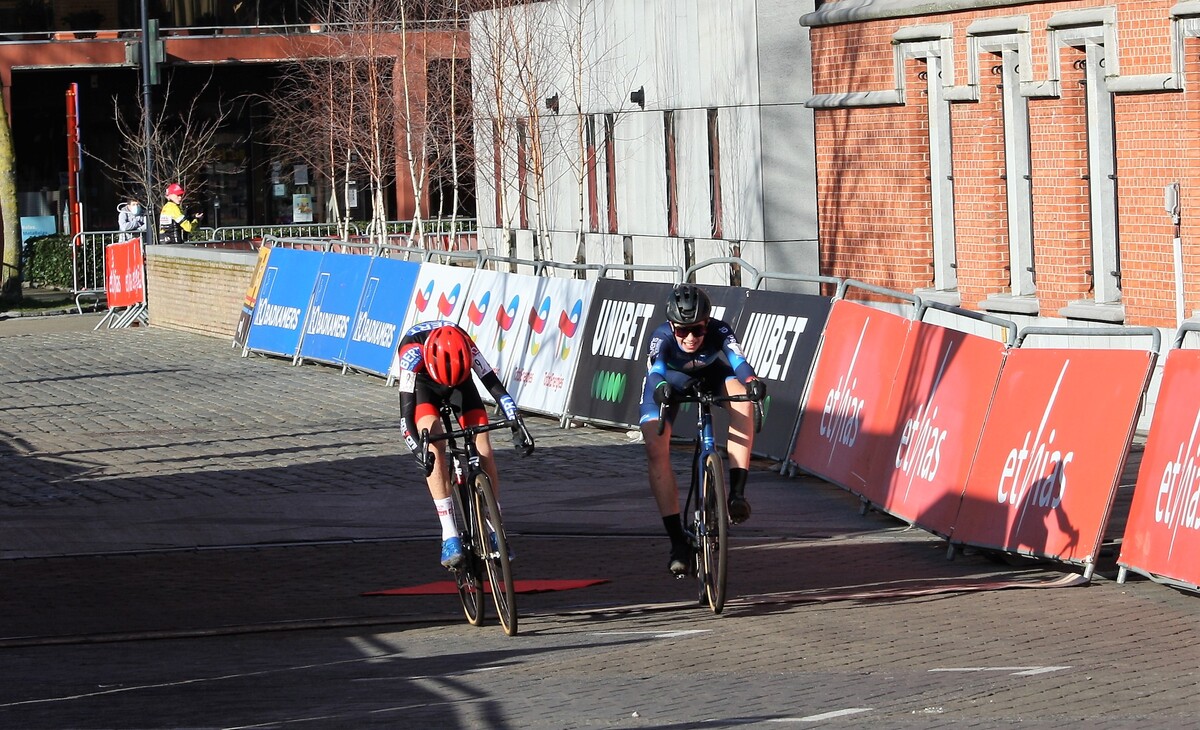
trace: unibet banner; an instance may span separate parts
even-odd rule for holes
[[[345,358],[347,366],[378,375],[385,375],[393,360],[402,330],[402,326],[421,266],[416,262],[378,257],[372,259],[352,327]]]
[[[307,359],[330,364],[343,365],[351,329],[371,263],[371,258],[363,255],[329,252],[322,259],[305,322],[298,359]]]
[[[308,308],[323,255],[322,252],[271,247],[255,307],[247,342],[246,350],[292,357],[297,353],[300,341],[303,318]]]
[[[535,276],[480,270],[475,272],[466,303],[461,312],[458,324],[470,334],[483,355],[496,371],[502,381],[506,381],[514,363],[521,355],[521,344],[526,340],[530,312],[542,280]]]
[[[792,293],[752,290],[748,292],[735,329],[745,356],[767,387],[767,398],[763,404],[764,418],[762,430],[754,439],[754,452],[776,459],[786,458],[789,453],[802,396],[831,306],[830,297]]]
[[[508,382],[508,390],[521,408],[558,416],[565,412],[575,368],[581,357],[584,323],[596,282],[559,278],[543,278],[528,317],[528,328],[519,357],[514,359]]]
[[[1200,586],[1200,500],[1200,403],[1194,395],[1200,391],[1200,351],[1174,349],[1167,355],[1157,402],[1142,458],[1118,559],[1120,565],[1150,576],[1169,579],[1195,587]]]
[[[583,339],[587,352],[577,371],[568,413],[584,419],[630,427],[636,426],[639,420],[641,395],[648,366],[650,336],[657,327],[666,322],[666,303],[673,288],[672,284],[602,279],[596,282],[596,290]],[[723,320],[736,329],[736,320],[741,312],[746,292],[740,287],[706,286],[705,290],[712,302],[711,318]],[[726,427],[722,408],[714,409],[715,432],[720,436]]]
[[[665,318],[665,302],[672,287],[666,283],[639,282],[611,279],[601,279],[596,282],[586,326],[581,339],[585,355],[580,361],[570,399],[568,410],[571,415],[601,422],[625,426],[637,425],[642,386],[647,367],[647,353],[650,334]]]

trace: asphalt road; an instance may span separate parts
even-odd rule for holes
[[[0,728],[727,728],[796,726],[875,727],[1197,728],[1200,668],[1200,597],[1142,579],[1116,584],[1113,544],[1090,583],[1069,568],[961,554],[949,561],[944,542],[873,511],[861,515],[856,498],[817,479],[782,477],[771,463],[756,462],[749,490],[755,516],[734,531],[729,605],[720,617],[697,604],[695,584],[666,575],[667,545],[647,487],[641,444],[624,431],[532,419],[539,450],[527,459],[500,452],[505,521],[517,552],[517,580],[603,580],[585,588],[518,595],[521,633],[507,638],[494,620],[479,628],[466,625],[453,595],[369,596],[365,593],[446,580],[437,562],[437,522],[422,482],[396,435],[396,394],[376,378],[266,357],[243,358],[224,341],[149,327],[92,331],[100,315],[0,319]]]

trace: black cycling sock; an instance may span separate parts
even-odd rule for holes
[[[662,520],[668,534],[673,545],[686,543],[686,537],[681,522],[680,515],[677,513],[672,515],[664,516]]]
[[[744,498],[744,493],[748,475],[748,470],[739,468],[730,468],[730,497]]]

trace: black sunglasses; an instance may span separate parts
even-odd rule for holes
[[[673,325],[673,331],[675,336],[681,339],[685,338],[689,335],[693,335],[699,337],[705,334],[707,327],[707,323],[701,323],[689,326]]]

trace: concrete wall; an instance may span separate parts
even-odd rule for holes
[[[222,338],[233,338],[242,306],[257,260],[257,252],[219,250],[186,246],[161,245],[146,247],[147,299],[150,325]]]
[[[476,114],[496,122],[475,124],[479,221],[487,241],[513,229],[519,242],[524,232],[544,227],[542,257],[575,261],[575,233],[583,227],[586,263],[621,264],[626,254],[634,265],[687,267],[708,258],[740,255],[756,268],[810,274],[818,270],[815,160],[813,143],[807,35],[798,18],[815,7],[812,0],[707,1],[609,0],[581,4],[573,0],[557,0],[508,8],[511,24],[490,11],[472,14],[473,87]],[[716,114],[721,231],[713,236],[709,113]],[[595,182],[589,185],[582,161],[588,157],[584,119],[594,124]],[[673,169],[677,212],[673,231],[668,210],[668,169]],[[668,163],[666,114],[672,114],[674,163]],[[613,120],[611,155],[605,141],[605,118]],[[609,207],[608,168],[612,168],[613,210]],[[632,102],[630,93],[644,91],[644,105]],[[499,69],[504,82],[497,85],[493,69]],[[589,215],[593,206],[599,214],[594,226]],[[553,97],[557,112],[545,105]],[[710,284],[729,278],[721,273]]]

